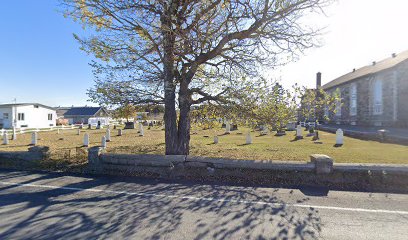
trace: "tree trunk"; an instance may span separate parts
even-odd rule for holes
[[[190,132],[191,125],[190,121],[191,121],[190,117],[191,103],[191,95],[188,90],[188,85],[187,80],[183,79],[180,84],[179,99],[180,115],[178,125],[178,148],[177,152],[181,155],[189,155]]]
[[[178,154],[177,114],[175,104],[175,98],[174,59],[174,52],[175,38],[174,33],[171,29],[171,18],[174,12],[174,6],[170,5],[164,12],[161,18],[162,29],[163,39],[163,64],[164,86],[164,91],[165,111],[164,115],[165,129],[165,141],[166,149],[165,151],[166,155],[174,155]]]
[[[175,101],[175,91],[176,87],[175,70],[176,70],[174,57],[175,37],[172,27],[172,16],[176,15],[178,1],[172,1],[168,7],[166,5],[164,13],[161,17],[163,40],[163,62],[165,101],[165,112],[164,116],[165,126],[165,133],[166,155],[189,155],[190,129],[190,118],[191,96],[188,87],[190,81],[193,75],[188,80],[183,78],[178,79],[180,83],[179,98],[180,117],[177,126],[177,115]]]

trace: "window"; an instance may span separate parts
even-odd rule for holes
[[[9,114],[7,113],[3,113],[3,119],[8,119],[9,118]]]
[[[48,114],[48,120],[52,120],[53,119],[53,115],[52,114]]]
[[[39,108],[39,106],[38,105],[34,105],[34,108]]]
[[[378,115],[378,114],[382,114],[382,81],[378,79],[377,78],[374,82],[373,87],[373,114]]]
[[[357,115],[357,85],[356,83],[352,83],[350,87],[350,115],[353,116]]]
[[[25,114],[23,113],[18,113],[18,120],[20,121],[24,121],[25,119]]]
[[[396,72],[394,72],[393,81],[392,81],[393,103],[393,120],[396,121],[397,121],[398,117],[398,86],[397,81]]]
[[[335,107],[335,115],[339,117],[341,116],[341,107],[342,103],[341,98],[341,93],[339,89],[337,89],[336,92],[338,92],[338,99],[336,100]]]

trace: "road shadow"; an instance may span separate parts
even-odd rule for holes
[[[314,208],[296,209],[279,198],[279,191],[265,191],[252,187],[243,187],[227,185],[208,185],[196,183],[178,182],[172,183],[150,179],[136,179],[109,177],[77,177],[46,173],[36,174],[12,173],[6,177],[0,177],[1,182],[18,182],[22,184],[31,184],[29,188],[15,185],[0,185],[0,218],[8,220],[0,223],[0,239],[13,239],[17,238],[34,239],[94,239],[98,238],[109,239],[121,238],[154,239],[164,238],[169,239],[310,239],[318,238],[321,228],[320,217]],[[50,187],[34,188],[38,185],[48,185],[64,187],[63,189]],[[101,191],[86,191],[82,189],[96,189]],[[306,198],[297,202],[307,202]]]

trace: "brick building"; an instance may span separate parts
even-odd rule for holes
[[[399,54],[392,54],[392,56],[379,62],[374,62],[370,65],[357,69],[353,69],[353,71],[333,80],[321,87],[326,91],[330,93],[339,90],[340,92],[341,103],[337,103],[335,113],[330,113],[326,111],[325,114],[329,116],[330,122],[340,124],[345,124],[367,126],[384,126],[403,127],[408,128],[408,50]]]

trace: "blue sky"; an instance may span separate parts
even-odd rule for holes
[[[85,53],[79,50],[79,45],[73,38],[72,33],[84,34],[80,25],[62,16],[57,0],[3,0],[0,6],[0,103],[11,103],[15,97],[18,102],[37,102],[51,106],[92,105],[87,100],[86,90],[93,85],[92,69],[88,64],[92,58]],[[408,31],[406,31],[408,1],[396,0],[339,0],[326,9],[326,16],[309,16],[304,22],[313,26],[326,27],[325,34],[321,37],[322,47],[308,50],[299,60],[281,68],[268,70],[266,74],[282,81],[283,85],[289,87],[295,83],[310,87],[315,86],[315,75],[319,70],[323,75],[322,80],[323,84],[350,71],[354,68],[359,68],[388,57],[393,53],[398,53],[408,49]]]
[[[73,33],[82,33],[82,27],[68,19],[64,18],[59,11],[59,1],[47,0],[14,0],[12,1],[2,1],[0,8],[0,27],[1,31],[0,44],[0,103],[12,102],[15,97],[18,102],[38,102],[52,106],[67,105],[79,105],[92,104],[87,102],[86,89],[93,85],[93,79],[91,69],[88,64],[92,57],[79,50],[79,46],[73,37]]]

